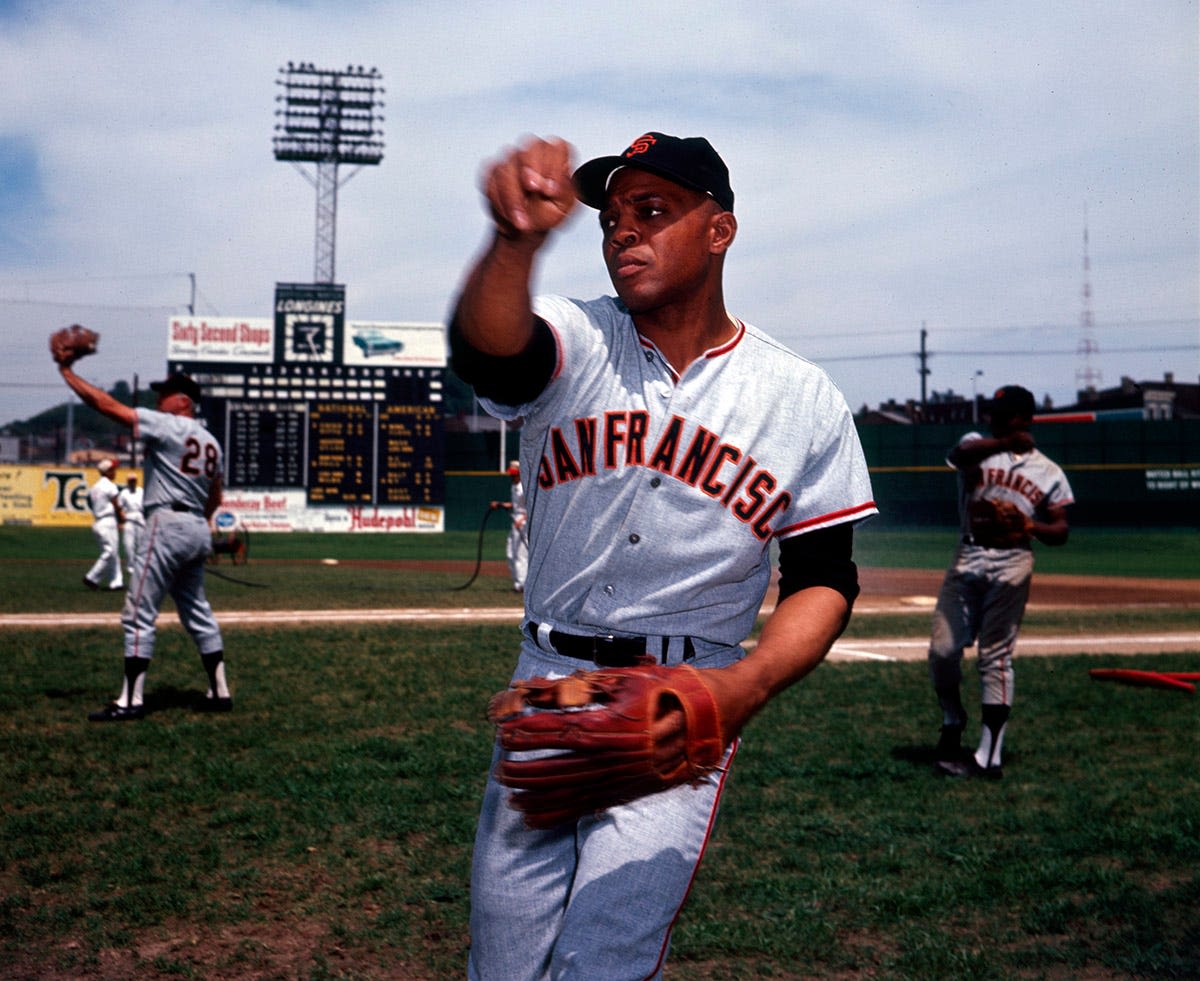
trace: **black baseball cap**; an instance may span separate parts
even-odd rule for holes
[[[707,139],[700,137],[681,138],[657,132],[648,132],[634,140],[620,155],[599,157],[580,166],[573,176],[577,197],[586,205],[599,210],[605,206],[609,179],[615,170],[624,167],[632,167],[650,172],[683,186],[710,195],[725,211],[733,211],[734,194],[730,186],[728,168]]]
[[[177,393],[185,394],[194,402],[199,402],[201,398],[201,389],[197,382],[187,374],[181,373],[172,373],[162,381],[151,383],[150,388],[162,396]]]
[[[1017,385],[1008,385],[997,389],[990,403],[989,407],[991,415],[1007,418],[1017,416],[1026,417],[1032,417],[1036,411],[1036,404],[1034,396],[1029,390]]]

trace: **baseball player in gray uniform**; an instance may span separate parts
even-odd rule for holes
[[[118,503],[121,509],[121,540],[126,562],[127,574],[130,580],[135,578],[136,559],[145,530],[144,495],[136,474],[129,474],[126,480],[126,486],[121,489],[118,495]]]
[[[968,432],[951,451],[946,462],[957,471],[961,539],[941,587],[935,609],[929,653],[930,677],[943,713],[935,769],[950,776],[1003,777],[1002,747],[1013,698],[1013,654],[1029,593],[1034,563],[1032,539],[1051,546],[1065,545],[1069,532],[1066,508],[1074,502],[1064,471],[1037,448],[1030,432],[1035,412],[1035,398],[1027,389],[1012,384],[998,389],[989,405],[991,436]],[[964,649],[977,642],[981,700],[980,743],[973,754],[964,754],[960,745],[968,717],[960,695]]]
[[[120,563],[119,546],[119,524],[123,517],[119,501],[119,488],[111,479],[116,469],[116,462],[107,459],[99,462],[98,469],[100,475],[88,490],[88,503],[93,516],[92,530],[100,549],[99,556],[83,578],[83,584],[91,590],[105,589],[116,591],[124,589],[124,580]]]
[[[220,504],[223,482],[223,454],[217,439],[194,417],[202,392],[192,377],[178,373],[150,386],[157,394],[156,410],[130,408],[78,376],[69,365],[59,365],[64,381],[85,403],[118,422],[131,427],[144,444],[146,484],[144,497],[147,526],[138,560],[136,578],[130,581],[121,617],[124,634],[124,682],[118,699],[88,716],[95,722],[138,720],[145,716],[144,692],[145,676],[154,651],[156,623],[162,600],[169,593],[175,602],[180,620],[197,646],[209,683],[207,694],[195,708],[204,711],[229,711],[233,705],[226,679],[222,636],[204,591],[204,565],[212,547],[208,520]]]
[[[493,224],[489,243],[468,274],[451,322],[452,363],[493,415],[523,422],[520,456],[529,513],[530,557],[521,648],[513,679],[653,661],[705,670],[730,741],[723,767],[696,785],[684,784],[547,831],[527,828],[494,777],[485,790],[473,857],[469,977],[490,979],[660,977],[672,930],[704,851],[741,728],[765,703],[817,666],[845,624],[859,587],[852,552],[852,524],[876,512],[861,448],[845,401],[822,371],[725,310],[722,284],[724,260],[738,230],[726,165],[707,140],[647,132],[617,156],[597,158],[572,173],[570,146],[560,140],[529,139],[487,167],[483,187]],[[585,301],[530,294],[535,262],[549,237],[574,209],[577,198],[598,211],[602,252],[616,295]],[[749,656],[740,645],[752,630],[768,584],[771,543],[780,545],[780,599]],[[669,753],[685,735],[683,712],[667,706],[653,728],[657,744]]]

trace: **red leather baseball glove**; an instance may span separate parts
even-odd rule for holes
[[[716,702],[703,680],[704,672],[685,666],[643,665],[581,672],[556,680],[537,678],[520,681],[490,699],[488,716],[497,726],[504,754],[496,778],[512,790],[510,804],[524,813],[526,824],[533,828],[550,828],[704,776],[720,764],[727,742]],[[674,708],[682,709],[686,725],[683,755],[667,752],[656,741],[652,725]],[[533,758],[510,755],[535,750]]]
[[[992,548],[1022,548],[1029,544],[1031,533],[1031,519],[1014,504],[1004,500],[978,499],[971,502],[969,512],[971,532],[976,544]]]
[[[95,352],[97,348],[99,337],[98,333],[81,325],[76,324],[58,330],[51,334],[49,344],[54,361],[62,366],[70,365],[80,358]]]

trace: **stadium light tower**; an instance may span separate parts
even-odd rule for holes
[[[350,65],[344,70],[321,69],[309,62],[289,63],[280,69],[276,84],[284,90],[275,99],[282,106],[274,112],[280,121],[275,125],[274,154],[277,160],[291,162],[316,188],[316,217],[314,283],[334,283],[338,188],[364,166],[379,164],[383,157],[382,122],[381,76],[377,69]],[[356,168],[339,181],[339,168],[343,164],[353,164]],[[304,162],[314,164],[315,173],[301,166]]]

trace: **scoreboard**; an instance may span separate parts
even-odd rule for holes
[[[443,387],[446,367],[444,330],[440,324],[373,323],[346,321],[341,286],[277,284],[275,319],[178,317],[171,319],[168,370],[188,372],[201,384],[203,420],[221,441],[226,457],[225,487],[303,493],[306,504],[385,508],[441,507],[445,501],[444,468]]]
[[[226,485],[232,488],[305,489],[308,504],[387,505],[439,505],[444,503],[444,449],[442,409],[443,368],[347,368],[343,366],[250,366],[236,373],[227,365],[205,372],[192,364],[188,368],[205,392],[201,407],[208,426],[220,437],[226,456]]]

